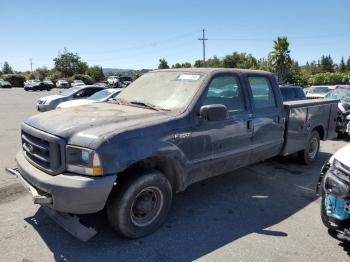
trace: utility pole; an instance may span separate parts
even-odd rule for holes
[[[203,45],[203,68],[205,65],[205,41],[209,39],[207,38],[205,38],[205,29],[203,29],[202,32],[202,38],[198,38],[198,40],[202,41]]]
[[[31,72],[33,72],[32,67],[32,58],[29,59],[30,62]]]

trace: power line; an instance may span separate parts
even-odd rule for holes
[[[207,38],[205,38],[205,29],[203,29],[202,32],[202,38],[198,38],[198,40],[202,41],[203,47],[203,66],[205,66],[205,41],[209,39]]]
[[[124,47],[117,49],[107,51],[99,52],[90,52],[87,54],[91,55],[95,55],[108,54],[121,52],[130,51],[148,48],[152,48],[156,47],[161,44],[163,44],[169,42],[173,42],[180,39],[186,38],[192,36],[193,38],[193,34],[199,32],[199,30],[194,30],[196,31],[193,31],[178,35],[163,39],[139,45]],[[85,53],[83,52],[79,52],[80,55]]]

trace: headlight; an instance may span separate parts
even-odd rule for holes
[[[67,170],[73,172],[86,175],[95,176],[100,176],[103,174],[103,170],[101,164],[100,158],[96,152],[90,149],[74,146],[67,145],[66,150]]]

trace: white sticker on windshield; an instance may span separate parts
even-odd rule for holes
[[[190,80],[195,81],[199,79],[201,75],[195,75],[185,74],[181,74],[183,75],[179,75],[177,79],[180,80]]]

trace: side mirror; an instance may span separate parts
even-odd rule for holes
[[[202,118],[203,119],[209,121],[222,121],[227,119],[228,113],[226,106],[225,106],[221,104],[214,104],[210,105],[206,105],[201,107],[200,110],[200,115]]]

